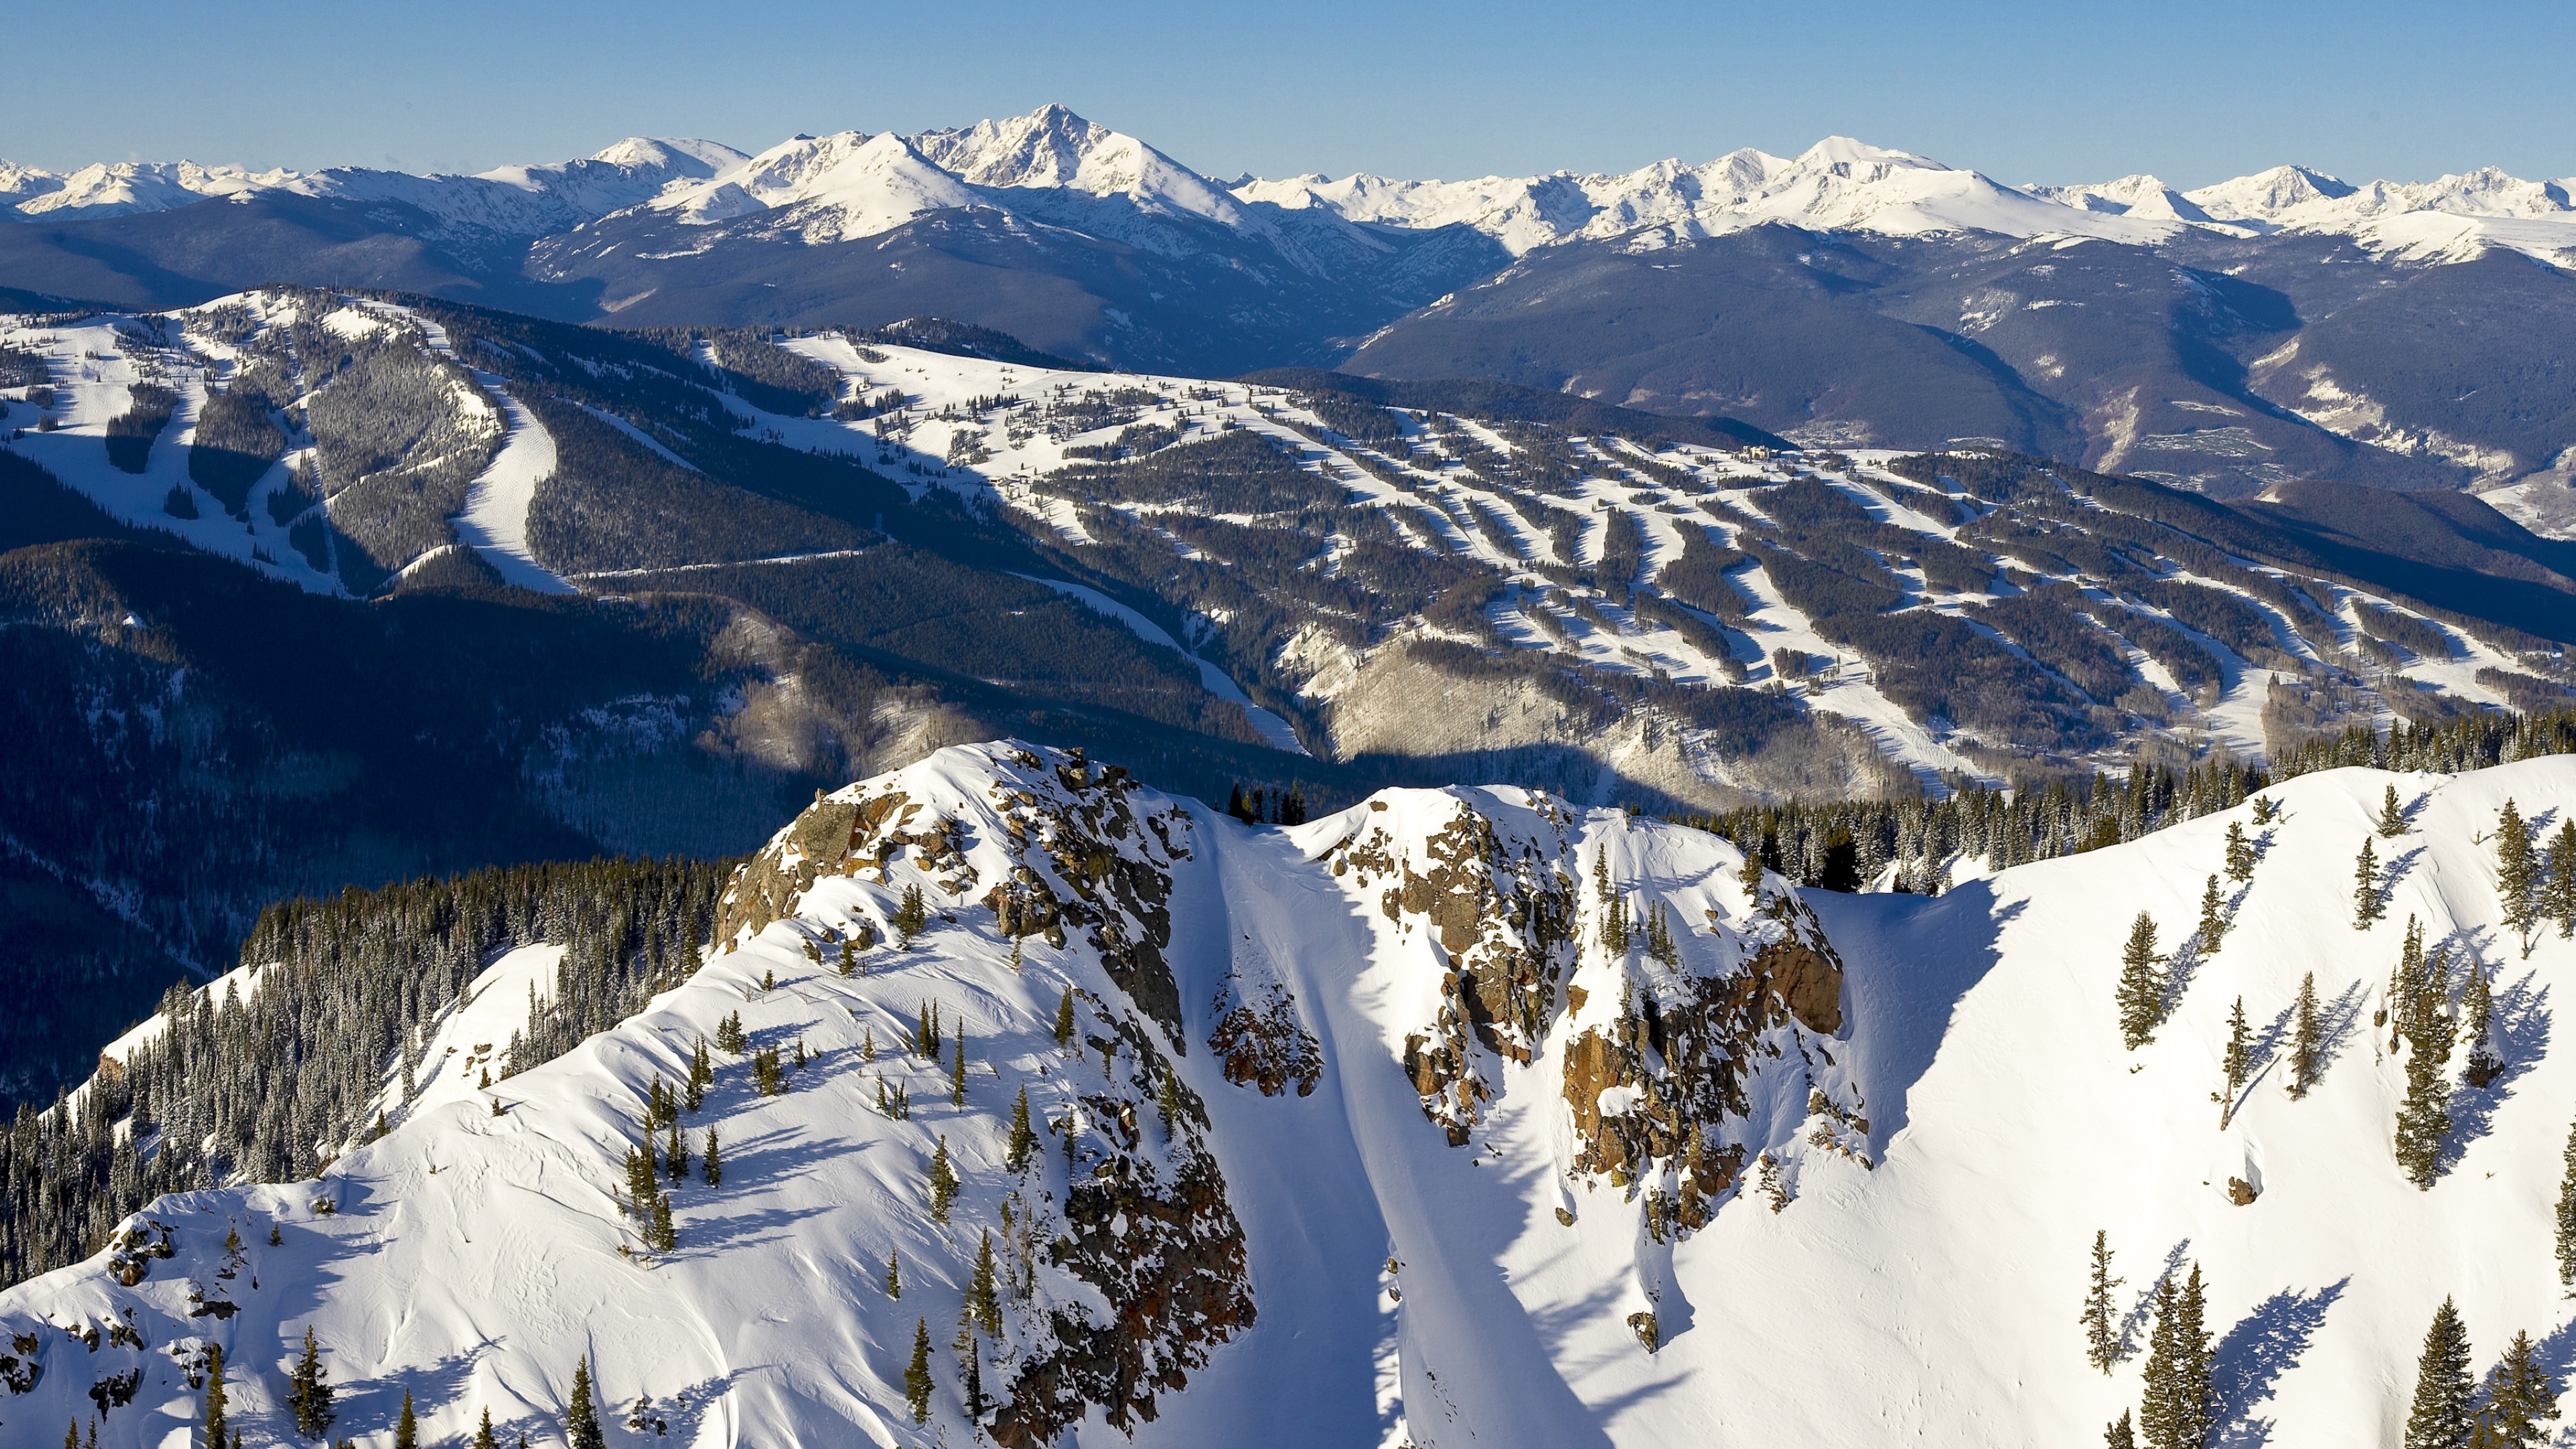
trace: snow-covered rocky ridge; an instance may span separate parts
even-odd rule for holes
[[[2576,250],[2575,177],[2526,182],[2491,167],[2427,182],[2347,182],[2307,167],[2283,166],[2184,192],[2142,174],[2094,184],[2013,186],[1915,154],[1834,136],[1791,158],[1745,147],[1700,165],[1671,158],[1621,174],[1571,172],[1452,181],[1310,174],[1218,182],[1143,141],[1051,104],[1023,115],[911,135],[854,130],[794,137],[752,155],[705,140],[629,137],[585,159],[450,177],[344,166],[304,173],[191,163],[101,163],[62,173],[0,161],[0,220],[115,216],[267,192],[411,204],[446,220],[515,236],[553,235],[632,207],[711,225],[776,211],[785,233],[819,244],[879,236],[935,211],[982,205],[1160,250],[1176,245],[1165,223],[1197,220],[1281,242],[1282,211],[1411,229],[1461,224],[1492,237],[1514,256],[1560,242],[1614,238],[1651,227],[1688,240],[1769,222],[1903,236],[1952,232],[2088,237],[2149,246],[2196,227],[2239,237],[2285,230],[2350,235],[2392,260],[2462,261],[2501,246],[2563,264]],[[1282,249],[1332,244],[1308,235]]]
[[[96,163],[63,174],[0,161],[0,220],[64,221],[162,211],[211,199],[244,198],[271,192],[347,201],[394,202],[415,206],[452,225],[468,225],[508,235],[535,236],[568,229],[585,220],[650,199],[668,186],[695,181],[744,158],[730,147],[698,139],[628,137],[585,158],[550,164],[504,166],[474,175],[425,175],[363,167],[333,167],[303,173],[278,168],[256,173],[240,166],[141,162]]]
[[[2267,825],[2247,806],[2100,851],[1975,879],[1937,898],[1748,891],[1735,849],[1709,835],[1508,790],[1390,792],[1303,828],[1252,829],[1048,750],[963,748],[820,799],[743,870],[702,970],[572,1054],[483,1088],[475,1071],[548,971],[542,947],[503,957],[436,1031],[413,1102],[388,1101],[391,1130],[305,1181],[166,1198],[135,1218],[129,1247],[0,1292],[0,1427],[33,1444],[106,1405],[102,1445],[179,1443],[199,1414],[190,1366],[224,1345],[236,1424],[284,1437],[284,1375],[310,1323],[341,1393],[333,1434],[383,1444],[407,1389],[428,1442],[461,1442],[487,1408],[497,1429],[555,1443],[576,1359],[596,1369],[611,1441],[970,1443],[960,1370],[976,1363],[995,1442],[1351,1444],[2085,1442],[2137,1396],[2138,1355],[2096,1374],[2074,1321],[2094,1232],[2110,1234],[2125,1320],[2160,1274],[2198,1263],[2209,1281],[2226,1443],[2386,1443],[2404,1414],[2423,1325],[2455,1296],[2483,1367],[2516,1329],[2567,1365],[2549,1229],[2572,1074],[2550,1042],[2549,988],[2576,951],[2547,930],[2525,944],[2501,922],[2491,835],[2508,796],[2551,833],[2576,809],[2576,760],[2534,760],[2455,778],[2342,770],[2290,782]],[[2450,998],[2476,969],[2492,984],[2496,1075],[2452,1092],[2441,1177],[2418,1191],[2389,1151],[2403,1068],[2374,1021],[2408,915],[2448,954]],[[782,1052],[783,1093],[760,1095],[747,1053],[715,1051],[716,1082],[680,1128],[720,1134],[723,1182],[668,1181],[677,1246],[657,1252],[618,1201],[649,1097],[737,1015],[750,1050]],[[2168,1017],[2146,1048],[2123,1050],[2112,996],[2122,938],[2139,910],[2164,924]],[[2217,951],[2187,938],[2232,824],[2258,853]],[[2355,930],[2352,858],[2393,785],[2407,818],[2381,846],[2386,919]],[[2323,1075],[2302,1099],[2287,1095],[2288,1007],[2311,971],[2323,1009]],[[2222,1128],[2220,1049],[2237,999],[2256,1026],[2254,1072]],[[931,1339],[927,1424],[907,1410],[903,1372],[919,1331]],[[937,1222],[925,1178],[942,1140],[961,1184]],[[1003,1164],[1021,1086],[1036,1135],[1020,1171]],[[905,1045],[934,1005],[944,1034],[937,1065]],[[991,1242],[996,1302],[969,1315],[977,1259]],[[912,949],[893,941],[908,888],[928,903]],[[1602,878],[1636,932],[1612,950]],[[947,1064],[958,1041],[969,1065],[957,1107]]]
[[[1464,223],[1495,237],[1516,254],[1572,239],[1608,239],[1653,226],[1685,240],[1777,221],[1820,231],[1853,230],[1899,235],[1967,231],[2026,237],[2058,235],[2153,245],[2194,227],[2241,237],[2285,230],[2353,235],[2377,252],[2414,261],[2464,261],[2497,245],[2562,264],[2576,248],[2575,178],[2524,182],[2492,168],[2424,183],[2372,182],[2358,187],[2305,167],[2285,166],[2182,193],[2147,175],[2090,185],[2013,187],[1913,154],[1834,136],[1791,158],[1744,148],[1697,167],[1670,159],[1624,174],[1574,173],[1450,182],[1401,180],[1360,173],[1338,179],[1316,175],[1238,182],[1235,195],[1291,208],[1322,207],[1348,219],[1411,226]]]

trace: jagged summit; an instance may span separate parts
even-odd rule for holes
[[[504,1433],[556,1434],[575,1362],[586,1354],[608,1411],[702,1444],[959,1441],[979,1391],[983,1434],[1019,1446],[1119,1428],[1151,1443],[1664,1443],[1714,1425],[1759,1442],[2075,1442],[2137,1399],[2137,1332],[2107,1376],[2087,1367],[2074,1317],[2094,1231],[2106,1231],[2131,1302],[2196,1262],[2209,1281],[2220,1429],[2296,1442],[2360,1442],[2403,1413],[2422,1324],[2451,1295],[2485,1364],[2505,1335],[2559,1323],[2549,1232],[2570,1072],[2548,1049],[2547,983],[2576,962],[2552,926],[2514,927],[2498,903],[2494,836],[2507,801],[2548,833],[2576,809],[2576,759],[2542,758],[2457,777],[2336,769],[2127,844],[1991,874],[1964,860],[1942,896],[1794,894],[1714,836],[1509,788],[1389,791],[1302,827],[1250,828],[1067,753],[1006,742],[957,749],[819,798],[734,876],[695,974],[561,1057],[480,1085],[563,950],[527,946],[492,961],[428,1032],[409,1105],[388,1081],[389,1128],[298,1183],[228,1186],[153,1203],[100,1256],[0,1292],[0,1425],[33,1434],[104,1407],[102,1444],[154,1443],[196,1418],[204,1347],[225,1345],[235,1423],[281,1432],[285,1370],[311,1323],[341,1392],[335,1435],[381,1434],[408,1389],[428,1443],[462,1440],[486,1407]],[[2387,1048],[2390,969],[2415,1003],[2486,1012],[2424,1191],[2389,1150],[2407,1052]],[[2120,944],[2141,912],[2157,926],[2153,1040],[2122,1045]],[[2219,1061],[2237,1003],[2253,1024],[2248,1067],[2232,1089]],[[2301,981],[2316,997],[2309,1081],[2291,1080]],[[2377,919],[2355,920],[2354,851],[2375,842]],[[716,1069],[699,1106],[654,1106],[681,1097],[701,1037]],[[2399,960],[2410,916],[2438,969]],[[2195,926],[2213,876],[2224,936]],[[634,1203],[667,1196],[670,1243]],[[2229,831],[2246,838],[2247,873],[2227,877]],[[929,1379],[905,1384],[919,1335]],[[673,1119],[689,1161],[668,1171]],[[714,1128],[722,1182],[701,1170]]]

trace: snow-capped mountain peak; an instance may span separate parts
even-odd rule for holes
[[[1081,191],[1099,197],[1126,196],[1142,209],[1186,213],[1229,225],[1242,225],[1246,219],[1239,203],[1221,187],[1135,137],[1087,120],[1058,104],[1048,104],[1025,116],[978,122],[974,127],[925,133],[911,139],[926,160],[966,182],[983,187]]]
[[[2289,164],[2184,193],[2186,197],[2215,220],[2237,222],[2279,222],[2289,213],[2319,202],[2351,196],[2356,188],[2329,174]]]

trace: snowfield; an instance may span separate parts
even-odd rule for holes
[[[2082,1444],[2138,1397],[2145,1294],[2197,1262],[2210,1285],[2223,1444],[2392,1443],[2435,1304],[2456,1297],[2482,1370],[2523,1329],[2563,1376],[2576,1346],[2550,1240],[2576,1068],[2554,1042],[2553,990],[2576,960],[2550,926],[2526,946],[2500,923],[2492,833],[2508,797],[2550,834],[2576,810],[2576,759],[2550,757],[2455,777],[2339,769],[2281,786],[2270,825],[2242,807],[2103,850],[1973,878],[1940,897],[1803,893],[1804,909],[1761,907],[1719,838],[1510,790],[1391,791],[1301,828],[1257,828],[1139,789],[1122,797],[1168,846],[1169,945],[1180,1031],[1134,1016],[1203,1106],[1259,1310],[1132,1433],[1139,1445]],[[479,1073],[551,977],[551,947],[505,954],[440,1025],[413,1102],[389,1087],[390,1132],[302,1183],[244,1185],[161,1200],[133,1221],[169,1227],[174,1256],[121,1287],[102,1256],[0,1292],[0,1324],[38,1380],[0,1400],[7,1441],[39,1445],[93,1412],[92,1383],[138,1370],[133,1402],[100,1421],[102,1445],[187,1445],[199,1408],[180,1359],[221,1341],[251,1443],[286,1437],[284,1371],[310,1323],[342,1394],[334,1435],[382,1446],[407,1388],[429,1443],[462,1443],[486,1407],[502,1432],[554,1444],[576,1358],[596,1368],[612,1445],[969,1444],[951,1344],[977,1245],[1009,1193],[1044,1225],[1069,1185],[1052,1125],[1102,1089],[1099,1026],[1132,1006],[1085,940],[1024,936],[1020,961],[978,893],[1036,857],[1030,801],[1116,801],[1124,788],[1058,756],[998,745],[957,748],[833,798],[910,802],[911,843],[843,874],[792,829],[763,858],[797,886],[784,915],[719,942],[693,978],[563,1058],[483,1088]],[[1751,1094],[1726,1133],[1775,1161],[1779,1206],[1746,1175],[1694,1232],[1657,1228],[1648,1200],[1577,1164],[1588,1138],[1568,1096],[1578,1041],[1652,998],[1749,969],[1792,940],[1809,910],[1839,959],[1831,1030],[1782,1023],[1741,1053]],[[1462,811],[1488,822],[1496,868],[1524,847],[1572,879],[1571,971],[1550,985],[1530,1060],[1472,1049],[1491,1094],[1454,1147],[1403,1065],[1454,989],[1456,939],[1369,882],[1434,867]],[[2375,1021],[2409,916],[2451,954],[2455,998],[2472,964],[2492,980],[2502,1073],[2483,1090],[2454,1083],[2441,1178],[2419,1191],[2390,1152],[2403,1069]],[[614,1198],[646,1093],[735,1012],[755,1045],[812,1054],[783,1096],[756,1095],[743,1056],[719,1052],[717,1083],[684,1128],[721,1133],[724,1183],[673,1185],[679,1247],[651,1254]],[[1209,1041],[1223,1005],[1275,989],[1320,1051],[1311,1093],[1229,1082]],[[2123,1050],[2112,994],[2122,940],[2140,910],[2161,925],[2173,1012],[2148,1046]],[[2076,1319],[2094,1232],[2108,1231],[2132,1353],[2110,1376],[2088,1368]],[[2231,822],[2256,840],[2260,859],[2215,955],[2186,943]],[[985,1352],[990,1393],[1044,1311],[1113,1312],[1094,1289],[1049,1266]],[[1673,974],[1605,946],[1595,858],[1640,922],[1659,909],[1677,931]],[[2303,1100],[2286,1093],[2288,1008],[2313,971],[2328,1033],[2324,1076]],[[846,978],[804,946],[888,929],[907,885],[926,886],[934,908],[916,949],[873,945]],[[2408,828],[2380,846],[2387,918],[2355,930],[2353,858],[2393,784]],[[900,1043],[926,1001],[966,1034],[967,1102]],[[2220,1052],[2240,997],[2258,1043],[2254,1078],[2222,1131]],[[935,1385],[926,1426],[905,1411],[911,1319],[929,1325]],[[1001,1128],[1023,1084],[1040,1125],[1036,1167],[1005,1171]],[[926,1210],[924,1164],[943,1137],[965,1184],[945,1225]],[[1060,1051],[1051,1032],[1066,987],[1078,989],[1091,1046]],[[910,1086],[909,1120],[875,1109],[877,1079]],[[1095,1412],[1057,1442],[1125,1443]],[[142,1341],[89,1348],[74,1332],[122,1323]],[[620,1427],[639,1394],[669,1435]],[[1176,1152],[1146,1109],[1138,1152]],[[1627,1083],[1597,1094],[1606,1115],[1638,1101]],[[1648,1311],[1661,1328],[1650,1353],[1629,1320]],[[1110,853],[1152,863],[1139,832]]]

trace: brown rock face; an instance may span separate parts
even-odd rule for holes
[[[1813,1032],[1829,1037],[1841,1031],[1843,1020],[1840,1001],[1844,971],[1828,945],[1812,946],[1794,937],[1766,947],[1750,963],[1756,981],[1788,1015]]]

